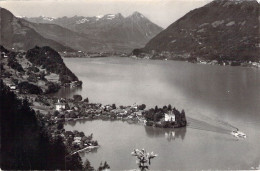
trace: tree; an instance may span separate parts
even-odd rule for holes
[[[70,112],[69,114],[70,118],[77,118],[77,114],[76,116],[75,112]]]
[[[172,107],[169,103],[168,108],[168,110],[172,110]]]
[[[116,105],[114,104],[112,104],[112,109],[116,109]]]
[[[144,110],[146,107],[146,105],[144,104],[140,105],[138,107],[139,110]]]
[[[75,153],[77,154],[71,155],[66,156],[66,168],[64,169],[69,170],[82,170],[83,168],[81,159],[78,153]],[[89,165],[90,167],[90,162]]]
[[[155,113],[158,112],[158,106],[156,104],[155,109]]]
[[[106,160],[103,165],[101,161],[99,168],[98,167],[97,171],[102,171],[108,169],[110,169],[110,167],[107,163]]]
[[[34,66],[30,66],[28,69],[29,72],[33,72],[36,73],[40,71],[37,67]]]
[[[37,66],[42,66],[42,68],[46,69],[47,72],[50,72],[58,74],[61,82],[62,84],[69,83],[72,81],[78,81],[78,79],[75,75],[71,70],[67,68],[58,52],[57,52],[53,49],[47,46],[43,47],[36,47],[32,49],[28,50],[25,57],[33,64]]]
[[[67,136],[73,136],[73,132],[71,131],[66,131],[65,134]]]
[[[12,78],[12,82],[17,85],[19,82],[17,79]]]
[[[154,121],[157,122],[161,120],[164,116],[164,113],[162,112],[158,112],[154,114]]]
[[[79,131],[75,130],[73,132],[74,136],[78,136],[79,135]]]
[[[168,107],[167,106],[163,106],[163,111],[166,112],[168,111]]]
[[[186,126],[187,122],[185,112],[184,110],[181,111],[182,125],[185,126]]]
[[[54,93],[58,91],[60,87],[59,84],[47,81],[49,82],[46,83],[47,89],[45,93],[47,94],[50,93]]]
[[[9,58],[8,61],[8,66],[9,66],[15,70],[17,70],[19,72],[24,72],[24,70],[22,66],[16,61],[16,59]]]
[[[132,52],[133,55],[137,56],[141,54],[142,52],[143,54],[143,50],[139,49],[134,49]]]
[[[151,161],[149,161],[157,156],[157,154],[152,153],[154,152],[148,153],[146,153],[146,150],[142,149],[143,150],[134,149],[134,150],[131,154],[137,158],[137,162],[138,166],[141,171],[145,171],[149,169],[149,165],[151,165]]]
[[[85,135],[83,132],[79,132],[79,136],[82,137],[86,136]]]
[[[56,117],[60,114],[59,111],[55,110],[54,115]]]
[[[83,166],[83,170],[88,171],[94,171],[95,170],[91,165],[89,161],[90,160],[85,159],[87,160],[85,161]]]
[[[42,92],[41,88],[40,88],[37,86],[33,84],[31,84],[27,82],[22,82],[18,84],[18,88],[21,93],[28,94],[41,94]]]
[[[65,126],[61,123],[60,122],[57,126],[58,131],[59,130],[62,130],[64,127]]]
[[[64,170],[67,163],[64,157],[68,152],[65,146],[61,137],[57,137],[56,139],[52,139],[47,132],[47,130],[43,124],[39,126],[39,122],[37,119],[40,115],[36,116],[35,111],[31,109],[27,100],[21,100],[3,84],[2,80],[0,80],[0,107],[1,129],[1,169],[6,170]],[[80,157],[78,157],[77,160],[73,160],[70,168],[69,169],[73,170],[82,169]]]
[[[80,95],[75,95],[74,94],[73,99],[78,102],[82,100],[82,96]]]
[[[148,121],[154,121],[154,111],[150,109],[150,110],[145,112],[144,115],[145,119]]]
[[[83,102],[89,103],[89,99],[87,98],[83,100],[85,101]]]
[[[50,112],[48,112],[45,116],[47,120],[51,119],[51,115],[52,116]]]

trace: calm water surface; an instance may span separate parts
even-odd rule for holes
[[[168,130],[152,128],[120,121],[85,121],[71,122],[65,125],[65,130],[79,130],[88,134],[92,133],[101,146],[95,153],[82,154],[83,159],[88,158],[96,169],[101,161],[107,161],[113,170],[131,169],[136,168],[135,158],[130,155],[134,148],[145,148],[149,151],[153,151],[159,155],[156,159],[153,159],[151,169],[156,170],[190,170],[213,169],[250,169],[258,167],[260,163],[260,69],[224,66],[201,65],[182,62],[170,61],[137,60],[125,58],[112,57],[114,58],[100,58],[90,59],[68,58],[64,59],[66,64],[83,82],[83,89],[63,89],[55,95],[66,97],[71,97],[75,94],[81,94],[84,98],[88,97],[91,102],[100,102],[104,104],[130,105],[134,103],[140,104],[145,103],[148,107],[161,106],[171,104],[178,109],[185,109],[190,125],[185,129]],[[229,134],[233,125],[247,134],[247,138],[243,140],[238,140]]]

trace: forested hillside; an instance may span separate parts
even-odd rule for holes
[[[82,169],[82,163],[80,157],[76,154],[72,156],[68,155],[68,151],[66,150],[65,146],[61,137],[58,137],[52,140],[48,135],[43,123],[38,120],[35,112],[30,108],[27,100],[22,100],[18,99],[14,93],[9,91],[9,88],[5,86],[1,79],[0,86],[0,100],[1,98],[0,107],[1,129],[1,169],[8,170],[29,170],[44,169],[48,170],[61,169]]]

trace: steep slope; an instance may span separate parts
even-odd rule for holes
[[[34,94],[46,93],[46,94],[55,92],[59,90],[60,86],[81,86],[82,82],[78,80],[77,76],[68,68],[63,61],[62,57],[53,49],[47,46],[43,47],[35,47],[31,49],[26,52],[16,52],[10,51],[6,49],[0,45],[1,59],[0,58],[1,73],[1,77],[5,83],[11,85],[15,85],[23,92]]]
[[[162,31],[162,28],[153,23],[140,13],[136,12],[131,15],[132,16],[124,17],[119,13],[117,14],[109,14],[102,16],[89,17],[75,16],[70,18],[66,17],[58,18],[57,19],[44,17],[28,18],[24,18],[27,20],[38,23],[43,23],[56,24],[76,32],[87,35],[88,38],[92,40],[91,42],[101,43],[95,46],[100,50],[109,51],[129,51],[135,48],[139,48],[144,46],[147,42],[161,31]],[[91,44],[90,47],[94,47]]]
[[[260,12],[260,6],[256,0],[216,0],[200,8],[191,11],[181,18],[172,24],[146,44],[145,48],[134,52],[159,53],[170,54],[169,57],[198,57],[206,59],[231,60],[237,60],[246,61],[251,60],[256,61],[260,60],[260,36],[259,32]]]
[[[61,44],[53,40],[52,40],[45,38],[38,33],[33,29],[25,25],[22,21],[22,19],[16,18],[12,13],[5,9],[0,7],[0,15],[1,21],[0,19],[1,27],[1,35],[0,44],[5,46],[5,47],[10,49],[12,48],[16,50],[27,50],[37,45],[40,46],[50,46],[54,48],[55,50],[60,51],[72,51],[74,50]]]
[[[1,168],[4,170],[67,170],[65,169],[74,170],[82,170],[82,162],[78,155],[73,155],[74,160],[69,160],[72,158],[69,154],[69,152],[60,137],[53,138],[48,133],[48,123],[43,123],[44,117],[36,113],[30,106],[28,100],[22,100],[16,95],[0,80],[0,107],[1,129]]]
[[[102,47],[105,43],[101,41],[98,42],[89,36],[85,35],[87,34],[77,33],[75,32],[55,24],[32,23],[25,20],[21,20],[22,23],[27,26],[34,29],[37,32],[44,37],[49,39],[54,40],[64,45],[72,48],[76,50],[77,50],[97,51],[99,48],[96,47]]]
[[[74,82],[76,81],[77,82],[79,81],[76,75],[68,68],[66,66],[58,52],[57,52],[53,49],[47,46],[43,47],[35,47],[32,49],[28,50],[25,57],[33,64],[36,66],[39,66],[43,68],[48,72],[54,73],[59,75],[59,81],[63,84]]]

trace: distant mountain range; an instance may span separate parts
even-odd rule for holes
[[[171,25],[148,42],[144,48],[133,51],[136,55],[145,54],[153,55],[151,58],[198,58],[213,60],[217,60],[250,61],[248,60],[256,61],[260,61],[260,4],[255,0],[215,0],[200,8],[191,11]]]
[[[140,13],[134,12],[133,14],[127,17],[123,17],[120,13],[116,14],[108,14],[103,16],[87,17],[78,16],[70,17],[55,18],[47,17],[39,16],[41,17],[29,18],[23,17],[19,19],[25,25],[33,29],[41,35],[46,38],[53,40],[77,50],[88,51],[113,51],[130,52],[134,48],[138,48],[142,47],[152,38],[164,29],[153,23],[148,19]]]

